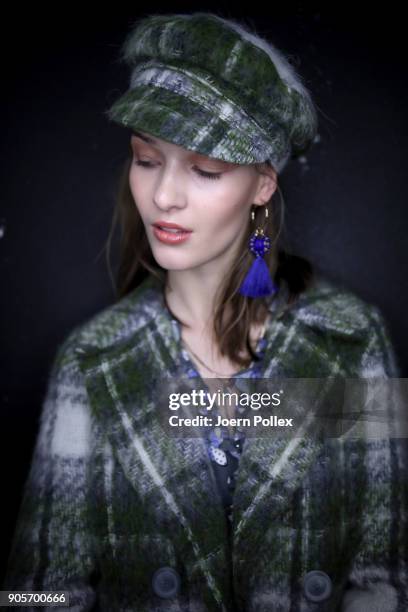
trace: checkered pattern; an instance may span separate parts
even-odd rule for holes
[[[251,39],[242,25],[237,28],[214,14],[194,13],[190,15],[153,15],[141,19],[129,33],[122,49],[122,60],[128,64],[131,70],[129,89],[107,111],[108,118],[125,127],[143,130],[175,144],[214,158],[241,164],[269,161],[280,173],[290,157],[306,150],[315,138],[317,127],[317,114],[310,95],[291,65],[281,57],[281,53],[270,44],[275,63],[265,49],[252,41],[261,39],[253,33]]]
[[[228,544],[226,519],[203,439],[165,437],[160,418],[160,393],[164,380],[174,380],[183,365],[179,341],[156,281],[152,277],[115,304],[111,305],[72,331],[59,348],[53,367],[40,423],[40,431],[26,486],[4,589],[69,590],[72,610],[88,611],[96,601],[100,610],[151,612],[261,612],[298,610],[304,612],[373,612],[380,601],[382,612],[404,612],[407,608],[407,447],[404,439],[329,439],[324,442],[309,438],[247,438],[241,457],[234,494],[233,547]],[[285,311],[280,302],[272,302],[273,319],[266,332],[264,367],[261,377],[321,378],[329,388],[334,377],[396,377],[400,375],[386,325],[377,307],[366,303],[350,292],[321,279]],[[333,593],[329,601],[317,605],[305,599],[302,589],[303,575],[312,570],[326,571],[333,583]],[[161,599],[152,591],[151,577],[162,566],[174,567],[181,579],[180,595],[170,600]]]

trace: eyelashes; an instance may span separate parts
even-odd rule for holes
[[[211,173],[203,171],[198,168],[194,168],[194,171],[202,178],[203,178],[211,180],[216,180],[221,178],[221,173]],[[136,160],[133,162],[137,165],[147,169],[149,168],[153,168],[155,166],[150,162],[138,160]]]

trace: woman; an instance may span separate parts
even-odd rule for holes
[[[152,15],[137,22],[123,46],[123,57],[132,70],[129,90],[109,109],[109,118],[130,129],[131,157],[125,171],[117,214],[123,229],[118,301],[73,330],[59,348],[50,377],[39,434],[18,523],[5,589],[67,591],[72,610],[203,611],[398,611],[406,609],[407,591],[403,534],[406,529],[403,484],[404,468],[399,440],[385,436],[371,441],[346,435],[324,439],[311,436],[246,437],[244,427],[206,425],[199,437],[166,436],[160,400],[165,385],[187,381],[213,390],[223,377],[238,390],[249,380],[324,379],[330,388],[332,378],[398,377],[398,368],[386,326],[379,309],[319,276],[304,259],[288,256],[278,245],[280,232],[271,200],[278,188],[278,176],[290,158],[307,150],[316,135],[316,112],[310,95],[291,66],[277,49],[243,26],[210,13],[186,15]],[[217,407],[213,413],[223,417],[240,414],[239,409]]]

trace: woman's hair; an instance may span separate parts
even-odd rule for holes
[[[312,282],[314,272],[311,263],[301,257],[290,254],[284,244],[284,210],[283,199],[279,186],[267,204],[269,215],[266,219],[265,206],[255,206],[255,220],[252,224],[249,216],[246,231],[238,251],[241,255],[233,264],[220,287],[216,300],[213,322],[213,329],[220,354],[228,357],[232,362],[244,367],[249,366],[250,362],[258,359],[251,346],[249,333],[252,326],[264,322],[270,298],[249,298],[241,295],[238,290],[253,261],[253,256],[247,247],[250,237],[256,227],[262,227],[271,240],[271,248],[264,257],[276,284],[280,286],[283,281],[287,283],[288,295],[287,307],[293,303],[296,299]],[[120,174],[115,208],[107,244],[108,267],[112,276],[109,259],[111,241],[115,228],[119,223],[120,229],[119,261],[115,291],[117,301],[133,290],[150,274],[157,278],[164,290],[167,273],[154,259],[146,234],[144,226],[129,186],[129,173],[133,158],[132,149],[130,145],[130,154]],[[231,19],[227,20],[211,13],[241,32],[243,36],[264,49],[270,56],[280,75],[292,88],[296,88],[305,95],[310,96],[293,67],[278,49],[243,25]],[[276,192],[281,196],[280,215],[275,200]],[[256,164],[258,171],[261,164]],[[173,314],[175,319],[180,320]]]

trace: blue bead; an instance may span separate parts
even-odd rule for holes
[[[189,368],[187,372],[189,378],[191,378],[198,377],[199,375],[197,371],[192,368]]]

